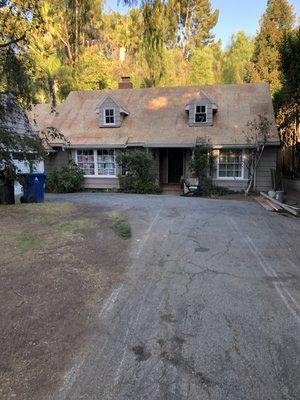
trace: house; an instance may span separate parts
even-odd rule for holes
[[[19,105],[15,97],[10,93],[0,93],[0,106],[1,110],[0,127],[6,131],[10,131],[18,135],[36,135],[36,134],[25,112]],[[30,172],[29,164],[25,161],[26,157],[23,149],[11,148],[13,149],[8,149],[13,165],[15,166],[18,173],[26,173]],[[44,172],[44,161],[37,161],[34,166],[34,172]],[[17,182],[15,182],[14,187],[15,196],[22,193],[22,186]],[[0,138],[0,151],[6,152],[2,138]],[[0,164],[0,172],[5,166]]]
[[[189,166],[193,147],[198,143],[208,138],[213,146],[217,161],[212,178],[215,184],[237,190],[245,189],[248,179],[248,172],[246,162],[251,146],[247,141],[247,123],[262,114],[270,120],[274,122],[274,113],[268,84],[237,84],[163,88],[149,88],[133,89],[127,77],[121,82],[117,90],[87,91],[71,92],[64,102],[58,106],[56,113],[51,113],[50,105],[40,104],[34,108],[32,117],[35,121],[37,131],[53,125],[70,141],[67,146],[62,143],[52,143],[54,152],[46,164],[46,173],[58,166],[72,159],[82,168],[85,174],[85,188],[119,188],[118,176],[123,172],[115,163],[116,150],[126,148],[145,148],[153,153],[153,172],[159,185],[178,184],[182,175],[189,176]],[[279,140],[276,124],[272,122],[271,135],[260,162],[255,179],[255,189],[260,190],[268,190],[272,187],[270,169],[276,167]]]

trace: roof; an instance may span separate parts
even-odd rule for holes
[[[1,115],[0,122],[0,127],[10,130],[15,133],[21,135],[35,135],[35,133],[24,110],[20,107],[16,99],[12,94],[8,93],[0,93],[0,104],[1,110],[0,117]]]
[[[100,91],[83,91],[71,92],[63,104],[59,105],[56,114],[51,112],[51,106],[40,104],[34,107],[31,116],[35,121],[37,130],[42,130],[49,126],[55,127],[70,140],[70,146],[77,147],[109,147],[120,147],[128,145],[143,145],[148,147],[185,146],[193,146],[198,138],[209,137],[213,146],[246,145],[247,122],[251,121],[260,114],[266,115],[273,122],[271,143],[279,144],[279,140],[269,88],[268,84],[228,84],[226,85],[213,85],[186,87],[129,89],[104,90]],[[213,126],[188,126],[188,116],[185,110],[187,104],[199,97],[203,97],[203,93],[218,107]],[[108,94],[131,114],[125,117],[120,128],[113,128],[99,127],[99,117],[96,112],[97,108]]]

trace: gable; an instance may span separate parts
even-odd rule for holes
[[[96,109],[96,113],[99,114],[99,126],[102,127],[108,127],[106,126],[115,127],[121,127],[124,117],[129,115],[129,112],[126,111],[115,98],[109,95],[106,95],[100,102]],[[113,114],[114,122],[109,124],[106,121],[106,110],[112,110]]]

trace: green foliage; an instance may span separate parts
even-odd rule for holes
[[[202,186],[202,182],[204,182],[206,177],[212,174],[214,166],[214,162],[215,158],[213,154],[213,149],[208,139],[206,139],[200,144],[195,146],[193,150],[190,166],[190,169],[193,175],[197,178],[200,185]]]
[[[280,60],[279,51],[284,35],[292,29],[295,19],[293,7],[288,0],[269,0],[266,10],[262,17],[260,25],[260,30],[256,38],[255,43],[254,53],[252,58],[253,66],[250,72],[250,77],[253,82],[269,82],[273,94],[281,88],[281,82],[279,68]]]
[[[236,34],[232,36],[231,43],[227,48],[225,52],[224,59],[224,63],[222,69],[222,83],[243,83],[246,81],[247,71],[249,69],[251,58],[253,54],[254,46],[254,42],[252,38],[247,36],[242,30]]]
[[[180,0],[178,1],[169,1],[168,3],[176,16],[176,22],[178,23],[176,32],[177,44],[183,51],[186,58],[190,57],[196,49],[200,48],[204,45],[207,45],[213,42],[213,37],[212,30],[217,23],[219,15],[219,10],[212,11],[211,0]]]
[[[211,84],[215,83],[214,68],[214,60],[213,51],[210,46],[206,46],[195,50],[193,54],[190,59],[188,77],[188,84],[194,85],[198,85]]]
[[[286,148],[293,148],[299,140],[300,124],[300,47],[300,29],[298,28],[286,34],[280,48],[280,69],[283,86],[280,92],[277,93],[275,97],[276,119],[279,127],[279,131],[282,145],[285,151]],[[295,165],[292,159],[288,158],[284,165],[284,173],[289,174],[294,174]]]
[[[66,193],[71,192],[75,192],[80,190],[84,181],[84,174],[82,170],[74,163],[71,163],[55,169],[47,176],[46,186],[46,190],[50,192]]]
[[[116,159],[117,163],[124,166],[126,171],[126,176],[120,176],[120,184],[121,190],[126,192],[143,193],[159,193],[160,191],[159,187],[155,184],[155,180],[151,172],[151,168],[153,163],[153,158],[152,154],[146,151],[137,149],[131,150],[119,151]]]
[[[215,196],[221,196],[229,194],[234,193],[234,192],[225,187],[221,187],[214,185],[212,179],[208,177],[204,177],[202,181],[201,189],[200,192],[200,196],[208,197]]]

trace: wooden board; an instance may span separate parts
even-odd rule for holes
[[[289,206],[285,204],[280,202],[277,200],[272,198],[265,193],[264,192],[260,192],[261,196],[262,196],[278,207],[280,207],[286,211],[298,217],[299,215],[300,217],[300,208]]]
[[[261,197],[256,197],[255,200],[264,208],[268,211],[273,212],[279,212],[283,210],[281,209],[280,209],[271,203],[271,202],[264,198],[260,196]]]

